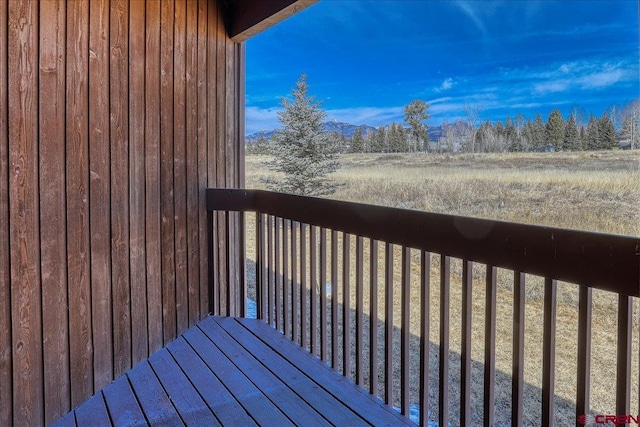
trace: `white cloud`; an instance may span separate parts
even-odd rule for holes
[[[253,106],[247,106],[245,109],[245,131],[247,135],[262,130],[271,130],[281,126],[278,120],[277,112],[281,110],[281,107],[273,107],[265,109]]]
[[[404,108],[403,106],[396,107],[361,107],[325,110],[328,114],[327,119],[331,120],[333,119],[358,125],[363,124],[374,126],[379,126],[388,124],[394,121],[398,122],[403,120]]]
[[[440,86],[437,87],[433,90],[437,93],[449,90],[450,89],[455,85],[458,83],[452,79],[454,78],[448,77],[442,82]]]

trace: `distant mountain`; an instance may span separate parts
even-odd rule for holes
[[[344,135],[347,138],[352,138],[358,128],[361,129],[362,134],[365,135],[372,131],[377,131],[375,127],[364,124],[365,125],[355,125],[348,123],[333,120],[322,124],[323,131],[328,132],[333,132]],[[463,128],[467,126],[464,122],[458,121],[453,123],[434,126],[430,126],[428,130],[429,139],[433,143],[443,136],[447,128]],[[255,132],[246,136],[246,142],[254,141],[262,137],[269,139],[277,132],[277,128],[273,130],[264,130]]]
[[[359,128],[364,136],[370,131],[377,130],[373,127],[368,125],[355,125],[348,123],[331,120],[333,121],[326,122],[322,124],[322,130],[326,132],[333,132],[344,135],[347,139],[352,137]],[[269,139],[277,132],[277,129],[272,130],[261,130],[245,136],[246,141],[254,141],[262,137]]]

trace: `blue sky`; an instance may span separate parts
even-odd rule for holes
[[[415,98],[429,102],[431,118],[428,123],[432,125],[465,117],[465,105],[479,108],[481,119],[502,120],[519,112],[532,119],[539,111],[545,120],[552,109],[559,108],[566,118],[574,107],[600,115],[612,105],[626,103],[640,96],[638,0],[518,0],[503,1],[481,0],[323,0],[246,42],[246,133],[279,127],[276,113],[280,108],[281,97],[289,95],[300,75],[306,72],[310,93],[320,100],[329,119],[375,126],[402,121],[402,107]]]

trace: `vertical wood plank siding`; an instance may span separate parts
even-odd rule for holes
[[[214,0],[149,0],[45,1],[18,0],[0,3],[0,425],[43,425],[51,423],[209,313],[206,194],[206,187],[241,187],[243,176],[240,164],[242,48],[229,40],[225,32],[222,4]],[[220,266],[231,267],[230,280],[238,281],[242,276],[235,264],[238,215],[218,216],[215,233],[229,230],[228,242],[233,254],[228,261],[226,249],[218,251]],[[226,270],[217,279],[228,280]]]

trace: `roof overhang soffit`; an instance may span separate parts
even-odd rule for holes
[[[302,10],[317,2],[319,0],[223,0],[226,11],[226,19],[228,34],[232,41],[240,43],[297,13]]]

